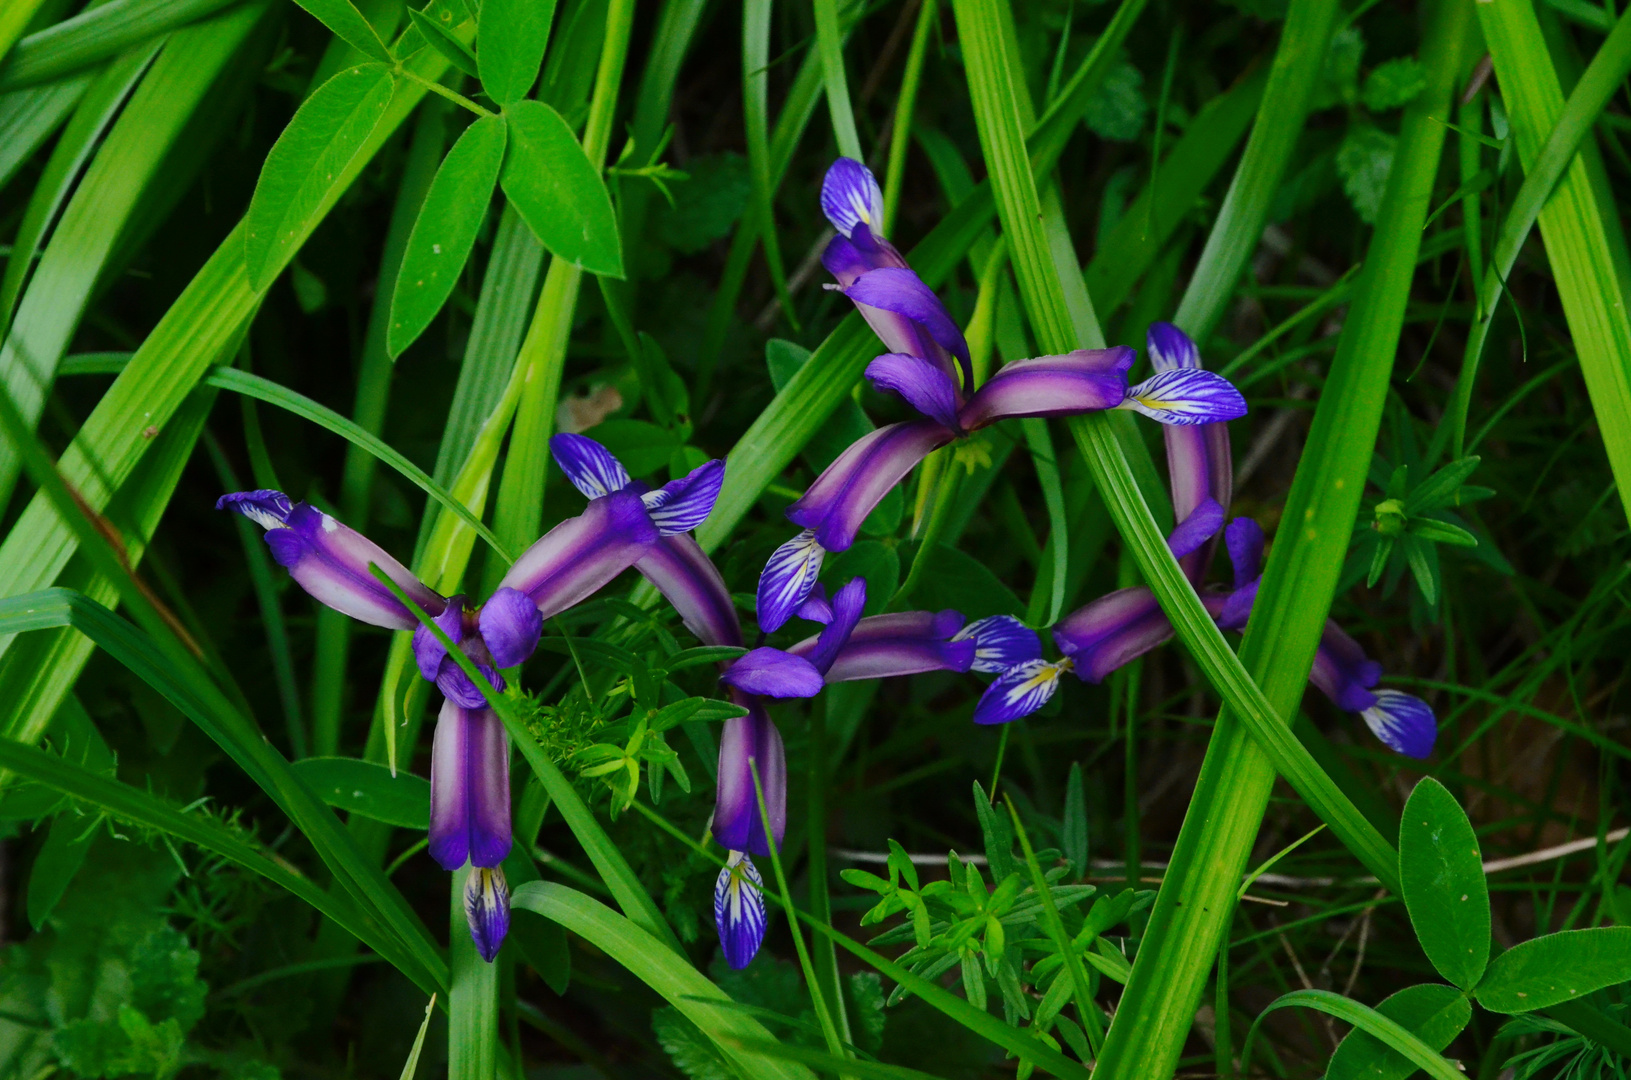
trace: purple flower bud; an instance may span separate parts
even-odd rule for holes
[[[490,963],[495,959],[509,928],[510,918],[510,894],[502,869],[496,867],[472,867],[466,879],[464,891],[464,907],[472,938],[483,960]]]
[[[762,880],[750,856],[741,851],[732,850],[717,879],[714,894],[714,912],[719,940],[726,959],[733,969],[739,970],[748,966],[762,943],[768,923]]]

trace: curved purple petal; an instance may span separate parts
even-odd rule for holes
[[[772,698],[808,698],[816,696],[824,686],[822,674],[807,658],[773,647],[761,647],[752,650],[731,663],[721,676],[721,681],[744,692]]]
[[[1180,369],[1199,369],[1201,365],[1197,346],[1191,338],[1174,324],[1167,322],[1155,322],[1147,330],[1147,346],[1154,371],[1159,372]]]
[[[726,719],[721,736],[716,801],[712,827],[715,838],[726,848],[768,857],[770,849],[760,813],[752,769],[756,766],[775,840],[779,845],[786,830],[786,773],[785,752],[781,736],[757,698],[733,691],[732,701],[750,710],[747,715]]]
[[[659,532],[664,536],[687,533],[700,526],[711,512],[722,486],[726,464],[724,459],[712,459],[685,476],[670,482],[658,490],[645,493],[641,498]]]
[[[1119,407],[1132,409],[1165,425],[1197,425],[1224,422],[1246,415],[1247,405],[1239,390],[1223,376],[1201,369],[1175,369],[1159,373],[1129,389]]]
[[[478,953],[487,962],[491,963],[496,957],[509,928],[510,918],[510,893],[502,869],[496,866],[472,868],[466,879],[463,900],[468,925]]]
[[[414,630],[412,644],[417,666],[422,676],[429,681],[435,681],[448,652],[441,640],[421,623]],[[463,641],[465,629],[463,616],[465,599],[462,595],[449,598],[445,610],[432,620],[456,646]]]
[[[1235,585],[1238,590],[1261,576],[1264,545],[1264,534],[1261,527],[1255,520],[1245,517],[1239,517],[1230,521],[1225,530],[1225,542],[1233,568]]]
[[[829,671],[838,653],[848,641],[861,618],[867,597],[866,580],[858,577],[852,579],[835,594],[831,604],[833,616],[820,633],[815,645],[808,655],[808,661],[823,677]]]
[[[1375,735],[1392,750],[1416,759],[1425,759],[1430,755],[1436,738],[1436,720],[1430,706],[1419,698],[1393,690],[1380,690],[1375,692],[1376,703],[1362,712],[1362,717]]]
[[[631,478],[622,464],[603,446],[596,441],[583,435],[574,433],[559,433],[550,438],[551,453],[569,481],[589,499],[597,499],[624,489],[631,483]]]
[[[886,241],[875,237],[868,226],[858,225],[852,235],[848,237],[840,233],[832,238],[822,253],[822,264],[838,282],[840,289],[847,288],[862,274],[881,268],[904,268],[908,265],[898,251]]]
[[[1215,620],[1221,629],[1232,630],[1243,630],[1248,623],[1260,582],[1260,578],[1255,578],[1230,593],[1224,601],[1219,612],[1215,616]]]
[[[800,611],[817,586],[817,580],[826,550],[818,541],[814,529],[807,529],[776,549],[764,567],[757,586],[756,607],[759,626],[764,633],[772,633],[781,628],[795,612]]]
[[[468,861],[478,867],[494,867],[503,861],[511,846],[511,830],[507,732],[498,717],[489,709],[466,709],[446,700],[439,715],[433,745],[431,776],[429,853],[445,870],[457,870]]]
[[[960,430],[957,414],[957,389],[950,376],[929,360],[908,354],[890,353],[875,358],[866,368],[865,375],[879,392],[895,392],[920,413],[954,432]]]
[[[1061,674],[1070,669],[1071,660],[1049,662],[1038,659],[1024,662],[1005,671],[987,689],[976,706],[973,717],[975,724],[988,725],[1007,723],[1030,714],[1043,706],[1056,692]]]
[[[750,856],[740,851],[731,851],[727,862],[716,881],[714,896],[714,912],[719,940],[727,962],[733,969],[740,970],[748,966],[762,943],[768,922],[762,879]]]
[[[841,454],[786,511],[786,516],[801,527],[815,530],[815,540],[827,551],[843,551],[852,544],[863,521],[882,498],[928,453],[951,441],[954,434],[933,420],[921,420],[887,425],[859,439]],[[801,604],[807,590],[797,598]],[[788,607],[789,615],[798,604]]]
[[[1193,510],[1168,537],[1168,545],[1175,557],[1181,558],[1197,550],[1215,535],[1223,525],[1225,511],[1216,501],[1208,498]]]
[[[434,682],[447,700],[466,709],[478,710],[486,708],[488,704],[485,694],[469,677],[458,663],[452,657],[445,657],[442,661]],[[506,682],[490,664],[476,659],[475,664],[479,672],[495,692],[504,692]]]
[[[964,336],[936,294],[910,268],[886,266],[863,274],[842,290],[865,313],[868,308],[898,316],[919,327],[940,349],[956,358],[962,370],[965,386],[972,380],[970,352]],[[933,353],[923,350],[915,335],[902,336],[897,340],[890,340],[901,329],[894,322],[886,322],[892,333],[887,334],[869,317],[869,321],[892,352],[922,355],[929,360],[939,360]]]
[[[643,506],[640,495],[628,490],[592,500],[580,516],[565,520],[526,550],[507,572],[500,585],[526,594],[546,619],[583,601],[645,555],[661,537]]]
[[[819,623],[824,625],[831,622],[834,616],[833,608],[827,597],[824,586],[817,582],[812,588],[808,597],[803,601],[795,612],[796,617],[804,620]]]
[[[292,506],[283,527],[271,529],[264,535],[274,557],[306,592],[323,604],[363,622],[392,629],[405,630],[417,628],[418,620],[369,570],[370,563],[378,566],[432,617],[444,611],[445,600],[420,582],[408,569],[368,539],[304,502]]]
[[[543,619],[540,610],[522,593],[514,588],[501,587],[483,604],[478,617],[479,632],[497,668],[509,668],[521,664],[534,652],[541,637]]]
[[[1171,625],[1149,588],[1140,586],[1118,590],[1101,597],[1061,620],[1051,631],[1059,650],[1074,661],[1077,677],[1097,684],[1111,672],[1162,644],[1173,635]]]
[[[1101,350],[1077,350],[1067,354],[1014,361],[996,372],[959,412],[962,426],[970,431],[1011,417],[1047,417],[1073,415],[1113,408],[1122,402],[1126,393],[1126,373],[1135,357],[1132,349],[1120,346]]]
[[[863,163],[847,157],[840,157],[833,162],[824,177],[820,198],[823,213],[837,231],[848,238],[860,223],[874,232],[881,228],[883,217],[883,196],[875,177]]]
[[[730,593],[718,570],[694,538],[687,534],[664,536],[635,563],[636,569],[653,583],[680,615],[682,622],[699,640],[708,645],[741,646],[743,642],[738,616]]]
[[[287,495],[274,489],[258,489],[251,491],[225,494],[218,499],[215,509],[236,512],[246,517],[264,529],[268,530],[284,527],[293,505]]]
[[[880,615],[861,619],[836,654],[826,672],[826,681],[830,683],[899,676],[944,670],[963,672],[969,670],[974,661],[977,645],[973,639],[953,640],[964,621],[960,613],[949,609],[938,613],[919,611]],[[812,637],[793,646],[789,651],[797,655],[810,656],[818,646],[819,639]]]
[[[997,673],[1019,664],[1042,658],[1041,643],[1037,633],[1013,616],[999,615],[980,619],[964,627],[953,636],[954,641],[972,640],[976,646],[972,670],[987,673]]]
[[[1368,658],[1359,644],[1329,619],[1325,624],[1310,675],[1310,681],[1343,710],[1360,713],[1376,704],[1377,696],[1370,691],[1380,680],[1382,670],[1380,664]]]

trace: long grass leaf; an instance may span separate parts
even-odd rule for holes
[[[111,0],[21,40],[0,69],[0,90],[13,90],[56,80],[115,55],[133,45],[213,15],[240,0]]]

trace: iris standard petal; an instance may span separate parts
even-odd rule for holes
[[[489,709],[466,709],[446,700],[439,715],[433,745],[431,777],[429,852],[445,870],[456,870],[467,861],[478,867],[495,867],[503,860],[511,848],[511,828],[507,733],[498,717]]]
[[[217,500],[216,509],[227,510],[241,514],[266,530],[283,527],[292,509],[292,502],[283,492],[272,489],[258,489],[253,491],[230,493],[222,496]]]
[[[806,621],[816,622],[824,625],[832,621],[834,613],[823,586],[818,581],[811,590],[810,594],[797,609],[795,613],[797,617]]]
[[[1189,336],[1170,322],[1155,322],[1147,330],[1147,346],[1152,364],[1156,372],[1187,368],[1198,369],[1201,365],[1197,346]]]
[[[748,715],[726,719],[721,735],[716,800],[712,829],[715,838],[726,848],[768,857],[770,850],[758,804],[752,766],[756,765],[771,826],[778,846],[786,830],[786,762],[782,738],[760,702],[752,696],[733,691],[731,700],[749,710]]]
[[[955,634],[952,641],[970,640],[976,645],[972,670],[985,673],[998,673],[1016,665],[1043,657],[1038,634],[1014,616],[1000,615],[989,617],[970,623]]]
[[[434,682],[448,653],[440,638],[421,623],[414,630],[412,644],[416,664],[420,673],[426,680]],[[456,646],[463,641],[464,635],[464,624],[463,611],[465,599],[462,595],[449,598],[443,612],[432,620]]]
[[[283,527],[271,529],[264,535],[274,557],[306,592],[327,606],[366,623],[405,631],[419,626],[417,619],[369,570],[370,564],[377,565],[417,604],[433,617],[442,613],[446,601],[420,582],[408,569],[368,539],[306,503],[293,504]]]
[[[881,268],[904,268],[907,264],[897,250],[887,242],[876,238],[867,226],[857,226],[852,238],[839,234],[833,237],[824,250],[821,258],[824,267],[837,281],[841,288],[846,288],[862,274]]]
[[[1362,712],[1362,717],[1375,735],[1392,750],[1416,759],[1425,759],[1430,754],[1436,739],[1436,720],[1430,706],[1419,698],[1393,690],[1379,690],[1375,692],[1376,703]]]
[[[659,532],[664,536],[687,533],[700,526],[711,512],[722,486],[725,470],[725,459],[713,459],[680,478],[642,496],[642,501]]]
[[[831,667],[838,653],[847,642],[862,616],[867,596],[865,579],[857,577],[852,579],[834,595],[831,605],[833,617],[819,634],[815,645],[808,655],[808,661],[823,677]]]
[[[731,595],[719,571],[693,537],[683,534],[661,537],[635,564],[636,569],[653,583],[679,614],[683,624],[706,645],[740,646],[743,642],[739,621]]]
[[[968,345],[961,331],[936,294],[909,267],[883,267],[860,275],[842,291],[859,306],[897,315],[920,327],[937,346],[957,359],[963,371],[965,385],[971,378],[971,363]],[[910,342],[902,339],[898,345],[874,323],[874,328],[893,352],[923,355],[934,361],[934,356],[909,346]]]
[[[1163,424],[1178,425],[1196,425],[1223,422],[1243,417],[1247,411],[1246,402],[1236,387],[1221,375],[1200,369],[1175,369],[1159,373],[1129,389],[1125,398],[1118,407],[1132,409]]]
[[[721,681],[744,692],[772,698],[808,698],[816,696],[824,685],[821,672],[807,659],[774,647],[761,647],[752,650],[731,663],[721,676]]]
[[[965,621],[959,612],[948,610],[936,613],[921,611],[888,614],[861,619],[837,653],[826,673],[826,681],[830,683],[899,676],[935,671],[967,672],[974,662],[976,643],[972,639],[952,640]],[[819,638],[809,638],[788,650],[798,655],[810,655],[818,645]]]
[[[561,433],[550,437],[550,452],[569,481],[589,499],[596,499],[622,490],[632,482],[625,468],[610,451],[596,441],[581,434]]]
[[[816,541],[827,551],[843,551],[851,545],[863,522],[880,500],[928,453],[952,440],[954,434],[938,423],[927,419],[889,425],[858,439],[835,460],[786,511],[787,518],[802,527],[815,530]]]
[[[525,551],[508,570],[499,587],[520,590],[538,607],[544,620],[586,599],[647,553],[660,537],[636,492],[623,490],[591,501],[582,514],[562,522]]]
[[[1059,650],[1074,661],[1077,677],[1097,684],[1111,672],[1162,644],[1173,636],[1171,625],[1149,588],[1140,586],[1118,590],[1105,595],[1067,616],[1053,627],[1053,638]]]
[[[1310,681],[1342,709],[1352,712],[1362,712],[1376,704],[1376,695],[1369,690],[1379,682],[1382,671],[1380,664],[1368,658],[1359,644],[1329,619],[1325,624],[1310,675]]]
[[[1245,517],[1237,517],[1229,522],[1225,530],[1225,542],[1233,568],[1235,585],[1238,590],[1261,576],[1264,545],[1264,535],[1261,527],[1255,520]]]
[[[959,412],[962,427],[971,431],[1002,419],[1017,417],[1047,417],[1073,415],[1112,408],[1122,402],[1126,393],[1126,373],[1135,357],[1132,349],[1120,346],[1101,350],[1077,350],[1067,354],[1014,361],[996,372]]]
[[[468,925],[479,955],[490,964],[494,960],[508,931],[510,920],[510,894],[502,868],[473,867],[466,878],[463,900]]]
[[[796,611],[800,610],[815,588],[826,549],[817,540],[815,530],[808,528],[776,549],[767,562],[758,580],[756,602],[757,618],[761,631],[768,634],[780,629]]]
[[[883,196],[875,177],[863,163],[847,157],[840,157],[833,162],[824,177],[820,198],[823,213],[837,231],[848,238],[858,224],[865,224],[875,233],[881,228],[883,219]]]
[[[1229,594],[1214,617],[1219,627],[1228,630],[1242,630],[1246,627],[1253,607],[1260,583],[1261,578],[1255,578]]]
[[[485,694],[452,657],[444,657],[434,682],[446,699],[466,709],[477,710],[486,708],[488,703]],[[506,686],[505,681],[491,665],[481,660],[474,660],[478,672],[495,692],[502,693]]]
[[[879,391],[896,393],[920,413],[955,432],[960,431],[956,386],[948,375],[929,359],[901,353],[890,353],[875,358],[865,370],[865,375]]]
[[[1224,513],[1223,507],[1208,497],[1190,513],[1169,536],[1167,542],[1170,549],[1176,558],[1182,558],[1197,550],[1215,535],[1223,525]]]
[[[1003,673],[989,686],[976,706],[973,719],[976,724],[988,725],[1007,723],[1030,714],[1043,706],[1057,690],[1060,676],[1072,667],[1069,658],[1056,662],[1033,660],[1014,666]]]
[[[505,587],[497,589],[479,611],[478,630],[497,668],[509,668],[521,664],[532,654],[540,640],[543,622],[541,613],[525,594],[513,588]]]
[[[748,966],[762,943],[767,927],[767,912],[763,892],[763,882],[750,856],[740,851],[731,851],[717,880],[714,895],[714,911],[718,936],[725,958],[733,969],[740,970]]]

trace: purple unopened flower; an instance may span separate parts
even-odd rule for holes
[[[1232,462],[1228,432],[1225,422],[1196,424],[1169,423],[1163,426],[1175,520],[1183,521],[1208,500],[1226,508],[1232,500]],[[1147,351],[1157,378],[1202,369],[1199,351],[1188,335],[1170,323],[1156,322],[1147,331]],[[1215,546],[1210,544],[1179,557],[1180,564],[1193,585],[1198,587],[1205,577]],[[1147,382],[1129,393],[1130,398],[1154,399],[1154,388]]]
[[[539,644],[543,621],[588,597],[634,564],[670,596],[679,596],[682,617],[700,636],[716,631],[741,641],[727,592],[721,614],[717,597],[694,579],[718,574],[687,533],[707,517],[722,485],[724,462],[717,459],[654,491],[634,481],[611,453],[585,436],[562,434],[551,439],[551,450],[569,481],[592,500],[581,515],[562,522],[523,553],[484,606],[471,607],[465,597],[442,598],[374,543],[315,508],[268,489],[224,495],[216,507],[240,513],[263,527],[274,557],[309,594],[328,606],[373,625],[414,632],[414,657],[421,675],[438,686],[445,698],[433,740],[429,852],[446,870],[474,866],[466,896],[473,937],[485,959],[495,955],[508,925],[508,893],[496,868],[511,849],[508,738],[503,724],[488,706],[487,693],[506,689],[500,670],[521,665]],[[459,651],[474,664],[485,686],[473,682],[442,642],[372,574],[377,565],[426,613]]]
[[[717,879],[714,894],[714,911],[718,936],[726,959],[732,968],[739,970],[748,966],[763,941],[767,927],[767,913],[763,893],[763,882],[749,855],[741,851],[731,851]]]
[[[1078,415],[1113,408],[1131,408],[1168,425],[1208,425],[1245,415],[1245,401],[1227,379],[1194,366],[1163,371],[1129,391],[1126,379],[1134,354],[1125,346],[1010,362],[975,392],[967,344],[939,299],[874,230],[880,213],[876,181],[861,163],[841,158],[829,171],[823,189],[822,206],[837,231],[823,262],[890,351],[872,362],[865,373],[878,390],[901,396],[923,419],[892,424],[864,436],[839,456],[785,513],[805,531],[777,550],[761,575],[757,598],[761,629],[772,633],[787,621],[809,595],[825,552],[848,549],[866,516],[928,453],[1000,420]]]

